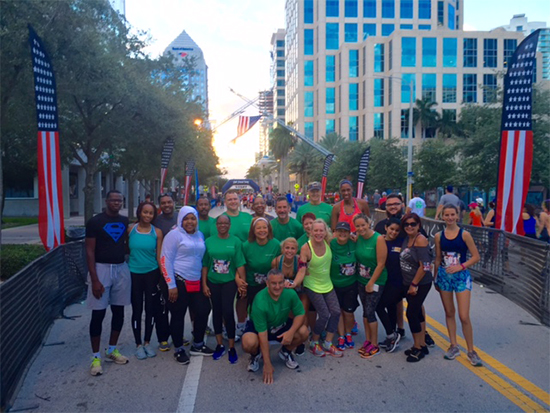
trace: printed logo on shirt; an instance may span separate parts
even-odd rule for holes
[[[400,247],[395,246],[391,248],[391,252],[396,253],[401,253],[402,250],[401,247]]]
[[[426,273],[427,272],[431,271],[431,262],[424,262],[422,263],[423,265],[423,269]]]
[[[444,263],[446,268],[447,268],[454,265],[460,265],[460,262],[461,254],[457,252],[444,252]]]
[[[107,223],[103,228],[106,233],[113,239],[115,243],[119,240],[124,233],[126,229],[126,226],[122,223],[118,222],[120,223]]]
[[[369,278],[371,277],[370,272],[370,268],[369,268],[362,264],[359,264],[359,275],[364,278]]]
[[[356,270],[356,264],[354,263],[349,263],[347,264],[340,264],[340,274],[346,276],[352,276],[355,274]]]
[[[215,273],[222,274],[228,274],[229,272],[230,265],[231,261],[227,260],[220,260],[214,259],[213,262],[213,270]]]
[[[266,282],[266,275],[264,274],[254,273],[254,279],[256,283],[261,284],[265,284]]]

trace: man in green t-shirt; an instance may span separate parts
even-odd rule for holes
[[[199,231],[203,233],[205,240],[211,236],[211,227],[215,225],[215,221],[209,214],[211,207],[209,200],[205,197],[200,197],[196,203],[196,207],[199,217],[198,223],[199,227]]]
[[[308,185],[308,190],[309,202],[299,207],[296,216],[296,220],[302,222],[303,215],[309,212],[313,213],[317,218],[322,219],[330,226],[331,222],[332,206],[323,202],[321,198],[321,184],[318,182],[313,182]]]
[[[284,288],[284,274],[278,269],[271,269],[267,275],[267,287],[257,294],[252,305],[251,320],[248,321],[242,340],[243,351],[251,355],[248,370],[253,372],[258,370],[260,357],[264,359],[263,380],[265,384],[272,384],[274,368],[271,362],[269,347],[270,342],[275,341],[280,342],[282,346],[279,352],[279,357],[285,361],[288,368],[296,370],[299,366],[292,353],[297,346],[304,343],[308,336],[308,330],[304,324],[305,314],[303,306],[295,290]],[[290,318],[291,314],[294,318]]]
[[[271,225],[273,230],[273,237],[281,242],[290,237],[298,239],[303,235],[304,231],[300,222],[289,216],[290,210],[290,206],[286,197],[282,196],[276,199],[276,208],[277,218],[271,221]]]

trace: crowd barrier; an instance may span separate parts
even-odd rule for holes
[[[6,409],[28,365],[41,345],[53,321],[63,315],[64,307],[85,298],[87,270],[84,241],[79,241],[62,245],[34,261],[18,273],[0,285],[0,364],[1,368],[0,387],[0,409]]]
[[[470,268],[474,280],[501,294],[533,315],[544,325],[550,326],[550,244],[529,238],[490,228],[460,225],[471,233],[480,254],[480,261]],[[444,228],[444,222],[428,218],[422,218],[422,226],[429,236],[429,241],[433,246],[435,234]],[[385,211],[376,210],[374,214],[375,223],[385,218]]]

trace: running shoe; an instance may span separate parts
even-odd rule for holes
[[[163,352],[169,351],[171,346],[170,345],[168,342],[169,341],[163,341],[159,343],[158,349]]]
[[[156,357],[156,353],[151,344],[146,344],[148,345],[143,346],[146,356],[150,358]]]
[[[236,364],[238,360],[238,356],[234,347],[233,347],[229,349],[228,356],[229,362],[232,364]]]
[[[315,356],[319,357],[323,357],[325,356],[325,352],[319,344],[320,343],[314,343],[312,342],[309,349],[311,353]]]
[[[295,360],[294,355],[290,352],[285,350],[282,346],[278,354],[280,358],[284,361],[285,361],[286,366],[290,369],[297,369],[299,366],[298,362]]]
[[[399,333],[401,337],[401,339],[405,338],[405,330],[400,328],[397,328],[397,333]]]
[[[451,345],[443,357],[448,360],[453,360],[460,355],[460,351],[458,347],[459,346],[455,346]]]
[[[101,359],[97,357],[94,357],[93,362],[92,360],[91,368],[90,372],[92,376],[95,376],[102,375],[103,372],[101,363]]]
[[[469,352],[467,353],[467,357],[471,364],[476,367],[480,367],[483,365],[482,361],[475,350],[471,352]]]
[[[186,365],[190,363],[190,359],[188,355],[186,353],[184,349],[180,349],[174,353],[174,358],[179,364]]]
[[[248,371],[251,372],[256,372],[259,368],[259,363],[262,356],[260,351],[257,355],[251,355],[249,361],[247,368]]]
[[[414,347],[409,350],[411,350],[406,359],[407,362],[417,362],[421,360],[424,356],[424,354],[422,350],[417,348],[414,348]]]
[[[358,326],[357,322],[354,322],[354,326],[351,331],[351,334],[355,336],[356,335],[358,334]]]
[[[430,335],[428,331],[426,331],[425,334],[425,344],[429,347],[434,347],[435,345],[435,343],[433,339]]]
[[[140,345],[136,350],[135,355],[138,360],[142,360],[147,359],[147,354],[146,354],[144,346]]]
[[[224,345],[220,345],[218,344],[213,354],[213,358],[214,360],[218,360],[225,355],[226,351],[226,349]]]
[[[371,345],[371,342],[369,341],[365,341],[362,346],[358,349],[358,353],[361,355],[365,354],[365,350]]]
[[[129,359],[121,354],[118,350],[118,349],[115,348],[110,354],[106,352],[106,361],[113,362],[117,364],[125,364],[129,362]]]
[[[379,342],[378,344],[379,348],[387,350],[388,344],[389,344],[391,340],[390,338],[386,338],[383,342]]]
[[[421,348],[420,349],[424,356],[427,355],[429,355],[429,349],[426,347],[428,346],[421,346]],[[409,349],[405,350],[404,354],[408,356],[409,355],[411,354],[414,348],[414,346]]]
[[[301,344],[296,348],[295,353],[297,356],[301,356],[305,354],[305,344]]]
[[[345,337],[345,344],[346,348],[351,349],[352,349],[355,347],[355,343],[353,340],[352,335],[348,333]]]
[[[338,338],[338,342],[336,348],[337,346],[338,350],[344,351],[346,348],[345,344],[346,340],[344,336],[339,336]]]
[[[192,345],[189,351],[190,355],[195,356],[212,356],[214,352],[215,351],[203,344],[201,347],[195,347],[195,345]]]
[[[390,353],[391,353],[396,350],[399,345],[401,338],[400,334],[397,332],[395,332],[393,338],[389,338],[389,341],[387,344],[386,351]],[[386,340],[387,342],[388,340],[388,339]]]
[[[324,354],[327,354],[334,357],[340,358],[344,356],[344,353],[331,343],[330,347],[329,348],[325,347],[324,346],[322,350],[326,353]]]
[[[380,353],[380,349],[379,346],[377,346],[370,344],[366,349],[365,347],[364,353],[363,353],[360,355],[362,358],[369,359]]]

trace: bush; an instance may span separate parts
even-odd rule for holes
[[[40,256],[44,255],[46,251],[43,246],[39,245],[13,244],[4,244],[1,248],[1,254],[0,275],[2,280],[6,280],[15,274]]]

